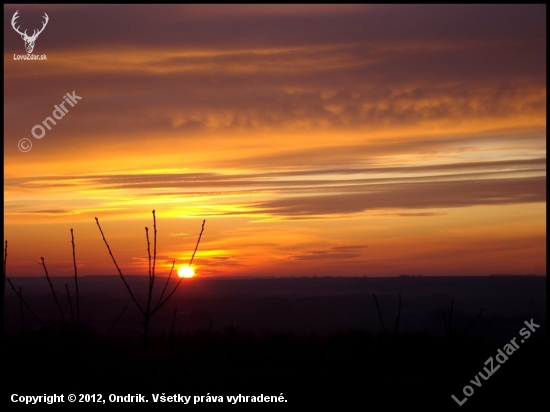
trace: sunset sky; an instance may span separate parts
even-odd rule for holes
[[[487,275],[493,273],[546,275],[546,5],[4,5],[4,240],[8,241],[8,276],[43,276],[40,257],[44,257],[50,276],[73,276],[70,228],[74,229],[79,275],[117,274],[93,217],[97,217],[124,274],[147,274],[146,226],[152,231],[152,209],[157,215],[159,275],[167,275],[173,259],[177,268],[189,261],[205,218],[205,230],[194,262],[197,276],[308,276]],[[72,91],[82,98],[39,140],[31,134]],[[42,27],[44,12],[50,17],[32,52],[48,60],[14,60],[14,56],[27,55],[24,42],[10,22],[18,9],[17,27],[29,34]],[[18,149],[18,142],[25,138],[33,145],[27,153]]]

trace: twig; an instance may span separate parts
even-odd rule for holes
[[[387,334],[382,318],[382,317],[379,306],[377,298],[375,294],[373,292],[373,296],[375,300],[377,309],[379,316],[380,322],[384,332],[384,334]]]
[[[43,322],[40,320],[36,314],[29,306],[24,300],[21,294],[17,291],[9,278],[6,279],[10,285],[13,291],[14,291],[21,301],[25,306],[31,313],[39,323],[43,326],[45,326]]]
[[[162,299],[164,295],[170,280],[173,270],[175,264],[175,260],[174,260],[168,277],[167,278],[164,288],[161,294],[157,303],[157,305],[159,304]]]
[[[71,312],[71,317],[73,322],[75,322],[75,319],[73,310],[73,306],[69,291],[68,285],[69,284],[65,283],[65,286],[69,303]]]
[[[156,219],[155,210],[152,211],[153,216],[154,228],[154,249],[153,258],[152,277],[152,283],[154,283],[155,275],[156,258],[157,252],[157,236]]]
[[[74,275],[75,284],[76,292],[76,306],[77,320],[77,324],[80,325],[80,316],[79,295],[78,281],[77,274],[77,268],[75,254],[75,246],[74,239],[73,230],[71,227],[71,239],[73,255]],[[71,309],[72,311],[72,306]]]
[[[399,298],[398,313],[395,324],[394,329],[394,334],[396,334],[398,332],[400,319],[401,315],[401,305],[402,303],[401,298],[401,294],[399,294]]]
[[[125,279],[114,257],[100,225],[97,216],[95,219],[105,244],[122,280],[138,308],[143,316],[144,333],[143,334],[143,341],[142,362],[144,362],[147,349],[147,340],[149,329],[150,318],[167,302],[177,289],[182,279],[177,284],[170,294],[163,299],[164,293],[174,267],[175,261],[173,262],[172,269],[168,278],[165,287],[157,303],[153,308],[151,305],[155,275],[156,260],[157,246],[156,248],[157,236],[156,219],[155,210],[153,210],[154,237],[153,262],[151,266],[151,252],[148,228],[146,227],[146,234],[149,263],[149,286],[147,302],[145,309],[138,302]],[[205,220],[203,220],[202,226],[196,246],[189,263],[190,266],[194,258],[204,230]]]
[[[126,305],[123,310],[122,310],[113,324],[110,328],[105,335],[105,337],[109,334],[119,321],[123,314],[126,310],[129,307]]]
[[[143,342],[143,356],[144,358],[147,346],[147,340],[149,328],[149,323],[151,315],[150,307],[151,303],[152,294],[154,281],[152,274],[151,267],[151,261],[150,244],[148,232],[148,228],[145,226],[146,235],[148,256],[149,268],[149,282],[148,289],[147,302],[145,310],[143,314],[144,318],[144,322],[143,323],[144,327]]]
[[[5,249],[4,264],[4,268],[3,272],[4,276],[4,280],[6,277],[6,268],[7,258],[8,242],[6,239],[5,244]]]
[[[106,240],[100,225],[97,217],[95,217],[96,222],[105,243],[108,249],[110,255],[117,269],[122,280],[130,294],[135,303],[142,314],[144,314],[145,313],[143,309],[137,300],[132,292],[130,287],[126,281],[119,267],[118,266],[109,246]]]
[[[151,258],[149,237],[148,232],[148,228],[146,227],[147,248],[148,252],[149,262],[149,285],[147,301],[145,312],[143,313],[144,317],[144,324],[143,347],[143,356],[145,356],[145,352],[147,347],[147,340],[149,329],[149,325],[150,319],[153,313],[151,310],[151,305],[154,283],[155,277],[156,253],[156,235],[157,231],[156,226],[156,221],[155,210],[152,211],[153,216],[154,226],[154,245],[153,260],[152,271],[151,268]]]
[[[41,257],[42,262],[42,266],[43,266],[45,271],[47,280],[49,284],[54,298],[57,306],[61,315],[63,322],[65,322],[65,320],[64,315],[58,300],[56,294],[54,290],[53,284],[51,282],[47,269],[45,265],[45,262],[43,257]]]
[[[202,236],[202,234],[204,230],[205,220],[203,220],[201,231],[199,235],[197,243],[191,258],[189,263],[188,265],[189,267],[192,263],[198,247]]]
[[[480,318],[482,314],[485,309],[486,308],[482,308],[478,314],[465,329],[458,333],[464,333],[472,326],[473,326],[476,321]]]
[[[170,294],[152,310],[151,314],[152,314],[159,310],[168,300],[175,292],[179,286],[183,278],[180,278],[176,285]],[[192,264],[194,257],[201,239],[203,231],[204,231],[205,220],[203,220],[202,226],[195,249],[188,265],[189,266]]]
[[[152,276],[151,265],[151,259],[150,244],[148,232],[148,227],[145,227],[147,244],[148,260],[148,264],[149,284],[149,289],[151,289]]]

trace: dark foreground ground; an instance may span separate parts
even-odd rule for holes
[[[10,298],[6,306],[7,336],[2,353],[5,380],[2,396],[11,407],[32,407],[8,402],[11,395],[66,394],[101,394],[108,405],[110,395],[142,394],[150,407],[199,408],[305,408],[335,407],[341,410],[384,408],[391,411],[401,407],[428,410],[506,409],[537,410],[547,404],[548,368],[546,321],[546,278],[489,277],[485,278],[309,279],[222,280],[207,279],[187,284],[153,320],[148,347],[144,357],[138,311],[113,279],[91,279],[81,282],[82,328],[73,324],[65,301],[66,323],[60,322],[60,315],[44,280],[12,280],[21,284],[28,303],[47,326],[40,327],[29,313],[24,312],[23,331],[17,298]],[[275,396],[282,402],[257,404],[243,399],[233,405],[226,396]],[[191,395],[190,403],[154,403],[153,395]],[[386,333],[382,329],[373,293],[377,295]],[[397,329],[399,293],[403,300]],[[130,305],[118,322],[114,322],[125,305]],[[506,346],[514,337],[518,347]],[[137,291],[142,285],[136,279],[133,285]]]

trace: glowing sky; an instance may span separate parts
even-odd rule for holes
[[[43,276],[40,257],[44,257],[51,275],[73,275],[70,229],[74,229],[79,275],[117,274],[93,218],[97,216],[124,274],[147,274],[146,226],[152,228],[152,209],[157,215],[159,274],[167,274],[174,259],[177,267],[189,262],[204,218],[205,230],[194,263],[199,276],[393,276],[403,274],[446,275],[485,275],[493,273],[546,273],[546,5],[128,5],[4,5],[4,239],[8,241],[8,276]],[[10,19],[18,9],[20,30],[40,29],[46,12],[50,21],[37,39],[33,54],[48,56],[42,61],[14,60],[14,55],[27,55],[22,37],[13,30]],[[30,133],[73,91],[83,98],[38,140]],[[33,149],[22,153],[17,142],[29,138]]]

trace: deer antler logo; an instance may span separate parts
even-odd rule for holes
[[[34,48],[36,39],[46,26],[49,20],[48,14],[44,13],[45,20],[41,29],[39,30],[34,30],[33,35],[29,36],[24,32],[19,31],[19,26],[17,27],[15,26],[17,17],[19,18],[17,10],[13,15],[11,23],[14,30],[21,35],[22,38],[25,42],[25,47],[28,54],[32,53]]]

